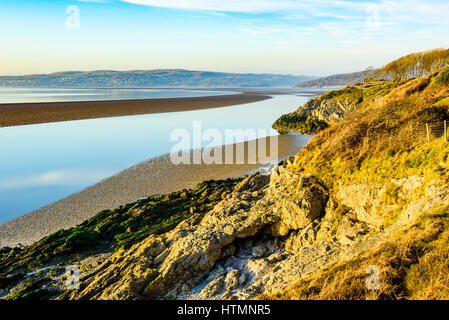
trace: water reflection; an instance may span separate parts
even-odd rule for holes
[[[170,133],[176,129],[181,128],[192,132],[193,121],[201,120],[203,129],[213,128],[222,132],[226,129],[265,129],[268,134],[274,120],[282,114],[293,111],[300,105],[306,102],[309,98],[292,95],[278,95],[271,99],[250,104],[213,109],[184,112],[85,120],[23,126],[0,128],[0,149],[2,153],[0,160],[0,223],[62,198],[144,160],[169,152],[176,142],[170,141]]]
[[[236,94],[239,92],[204,90],[161,89],[82,89],[60,88],[20,88],[0,87],[0,103],[18,103],[41,102],[56,102],[79,101],[114,100],[148,99],[167,98],[194,97],[211,96],[227,94]]]

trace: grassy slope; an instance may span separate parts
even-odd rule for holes
[[[355,85],[336,91],[326,93],[314,99],[318,102],[325,101],[336,103],[340,101],[346,103],[350,102],[358,105],[362,107],[371,103],[375,99],[380,96],[384,96],[400,84],[399,83],[385,82],[378,82],[365,85]],[[298,115],[296,111],[288,114],[283,115],[273,123],[273,128],[277,130],[281,133],[286,133],[290,131],[295,131],[302,134],[315,134],[327,128],[329,124],[325,121],[311,117]]]
[[[368,178],[382,182],[393,177],[404,177],[416,174],[423,175],[430,179],[438,177],[447,177],[447,169],[441,166],[441,163],[447,163],[449,151],[447,144],[443,143],[442,139],[433,139],[428,143],[422,130],[426,123],[442,123],[444,119],[449,120],[449,82],[441,80],[441,74],[435,74],[403,83],[392,90],[384,92],[381,96],[374,95],[369,99],[361,99],[357,109],[334,125],[318,134],[296,157],[296,164],[294,169],[308,172],[318,177],[326,183],[329,188],[336,188],[335,182],[341,183],[346,180],[353,182],[364,181]],[[356,94],[360,95],[357,89]]]
[[[377,183],[390,186],[392,179],[417,175],[424,178],[425,183],[447,184],[449,180],[449,143],[445,143],[441,137],[426,141],[424,132],[420,129],[423,124],[449,120],[449,67],[441,72],[401,83],[380,85],[394,88],[386,91],[375,85],[370,90],[382,92],[381,97],[369,94],[370,98],[355,88],[346,88],[332,97],[345,95],[359,100],[358,108],[337,123],[319,133],[296,157],[290,169],[317,177],[334,195],[341,186],[362,183],[368,184]],[[397,233],[383,245],[373,249],[352,260],[339,263],[298,281],[285,291],[269,296],[260,297],[267,299],[394,299],[401,298],[420,299],[449,298],[449,206],[427,214],[415,225]],[[401,192],[392,186],[386,193],[380,205],[399,204],[399,209],[394,216],[383,216],[386,225],[394,223],[407,204],[408,199],[401,199]],[[367,291],[365,284],[366,277],[365,270],[368,265],[379,265],[382,281],[380,290]]]
[[[389,241],[361,254],[357,257],[348,261],[336,263],[320,271],[307,276],[292,285],[285,290],[271,295],[263,295],[257,298],[262,299],[305,299],[324,300],[347,299],[353,300],[376,299],[416,299],[420,300],[443,299],[449,299],[449,206],[426,216],[422,216],[416,224],[393,235]],[[366,286],[367,275],[366,271],[369,266],[377,266],[379,270],[379,290],[368,290]]]

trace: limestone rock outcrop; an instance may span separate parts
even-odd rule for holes
[[[308,118],[320,120],[324,121],[329,124],[337,121],[342,118],[353,110],[357,105],[349,100],[341,99],[329,99],[326,97],[318,97],[310,100],[302,106],[292,113],[293,114],[298,116],[302,116]]]
[[[215,267],[218,260],[223,260],[236,254],[235,243],[242,239],[254,237],[258,234],[266,234],[274,237],[287,235],[290,230],[300,230],[324,214],[327,197],[325,190],[311,178],[288,173],[284,169],[283,174],[264,175],[258,172],[251,175],[237,185],[234,192],[229,195],[202,219],[197,216],[190,217],[170,232],[159,236],[151,236],[127,251],[117,252],[105,263],[94,278],[87,280],[84,288],[73,297],[79,299],[107,299],[176,297],[182,292],[188,291],[202,282]],[[232,291],[240,284],[246,282],[247,278],[236,269],[227,275],[221,274],[209,280],[202,293],[203,299],[218,293],[225,285],[226,291]],[[265,241],[259,244],[248,247],[248,256],[255,260],[260,260],[275,253],[277,249],[269,246]],[[270,261],[279,260],[279,257],[271,256]]]
[[[272,234],[280,236],[287,236],[290,230],[297,230],[305,228],[313,221],[319,218],[324,214],[324,210],[328,199],[328,194],[324,187],[313,177],[307,177],[291,172],[284,167],[279,167],[271,176],[268,195],[267,197],[273,202],[273,209],[280,218],[278,223],[272,225]]]
[[[385,186],[347,185],[331,196],[324,186],[314,177],[290,170],[291,160],[284,165],[275,168],[268,174],[255,172],[239,183],[234,190],[204,216],[194,215],[181,223],[173,230],[161,235],[153,235],[126,251],[119,251],[109,258],[93,276],[83,280],[81,289],[73,294],[72,299],[247,299],[261,294],[283,289],[299,277],[317,270],[343,257],[347,258],[385,238],[398,224],[383,230],[375,208],[384,192]],[[404,194],[410,196],[423,188],[428,196],[411,202],[397,221],[405,224],[416,218],[420,211],[449,201],[447,188],[436,185],[423,186],[419,177],[392,181],[399,186]]]
[[[113,255],[96,276],[76,297],[80,299],[86,298],[103,299],[142,298],[155,298],[167,295],[174,296],[198,284],[214,267],[216,261],[234,253],[232,243],[238,238],[253,236],[266,226],[276,222],[279,218],[262,206],[250,206],[250,203],[259,200],[264,194],[263,186],[269,183],[269,177],[255,173],[243,181],[236,187],[236,191],[218,205],[200,221],[194,216],[180,224],[172,231],[160,236],[151,236],[133,247],[127,252],[122,251]],[[220,280],[212,286],[218,287]]]

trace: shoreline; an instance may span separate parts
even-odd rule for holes
[[[92,119],[123,116],[164,113],[199,110],[239,105],[266,100],[271,98],[270,96],[254,93],[243,93],[239,94],[199,97],[181,98],[147,99],[123,100],[80,101],[72,102],[25,103],[18,103],[0,104],[0,127],[6,127],[67,121]]]
[[[171,163],[169,153],[140,163],[122,171],[111,177],[60,200],[9,221],[0,225],[0,248],[5,246],[28,245],[50,234],[62,229],[67,229],[79,224],[103,210],[112,209],[125,204],[133,202],[140,198],[192,188],[203,181],[240,177],[266,166],[262,164],[249,164],[253,159],[245,154],[245,164],[185,164],[175,165]],[[279,135],[278,140],[278,153],[274,156],[269,158],[271,162],[280,161],[292,155],[296,155],[308,141],[308,137],[300,135]],[[232,145],[235,151],[241,144],[248,151],[248,141]],[[221,146],[223,151],[227,146]]]

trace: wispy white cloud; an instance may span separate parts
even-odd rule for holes
[[[447,17],[447,12],[449,12],[449,2],[446,0],[429,0],[425,1],[419,0],[399,0],[393,1],[389,0],[373,1],[364,1],[360,2],[356,1],[346,1],[338,0],[331,3],[347,11],[372,13],[373,10],[378,10],[381,18],[385,18],[399,22],[415,22],[420,21],[429,23],[430,22],[448,22]]]
[[[120,1],[134,4],[166,8],[188,10],[200,10],[213,12],[246,13],[264,13],[283,12],[287,14],[279,18],[285,20],[297,20],[307,16],[320,17],[326,17],[338,19],[351,19],[365,17],[369,15],[373,8],[379,10],[381,17],[403,22],[422,21],[430,22],[430,19],[447,22],[447,12],[449,12],[449,2],[446,0],[431,0],[427,1],[415,0],[399,0],[395,1],[387,0],[375,0],[357,1],[353,0],[349,1],[345,0],[298,0],[122,0]]]
[[[244,26],[239,26],[238,31],[242,32],[247,33],[253,36],[262,36],[274,34],[282,34],[295,35],[299,36],[302,35],[311,34],[316,29],[312,27],[297,27],[277,25],[265,26],[248,25]]]
[[[88,2],[103,3],[110,2],[110,0],[76,0],[79,2]]]
[[[355,42],[369,38],[373,39],[395,35],[413,33],[417,34],[422,29],[434,29],[433,33],[437,33],[441,37],[447,32],[449,5],[448,0],[431,0],[427,1],[413,0],[368,0],[362,1],[348,0],[190,0],[120,0],[124,2],[142,5],[183,10],[205,11],[210,14],[226,16],[231,19],[236,16],[242,18],[236,29],[243,34],[261,38],[272,35],[281,36],[299,37],[316,33],[318,38],[323,33],[348,42]],[[255,14],[271,14],[266,18]],[[247,15],[237,15],[233,13],[241,13]],[[256,21],[249,20],[257,17]]]
[[[93,184],[101,180],[114,174],[114,171],[107,169],[71,169],[69,170],[59,170],[51,171],[40,174],[23,177],[17,177],[1,180],[0,181],[0,190],[5,190],[18,189],[30,187],[49,186],[83,185]]]
[[[262,12],[267,12],[287,10],[302,8],[304,8],[304,4],[310,3],[310,1],[277,0],[208,0],[121,0],[124,2],[143,5],[167,8],[191,10],[224,11],[222,12],[243,12],[247,13]]]
[[[293,20],[291,21],[303,20],[306,16],[303,14],[297,13],[299,14],[290,14],[283,16],[280,17],[281,20]]]

